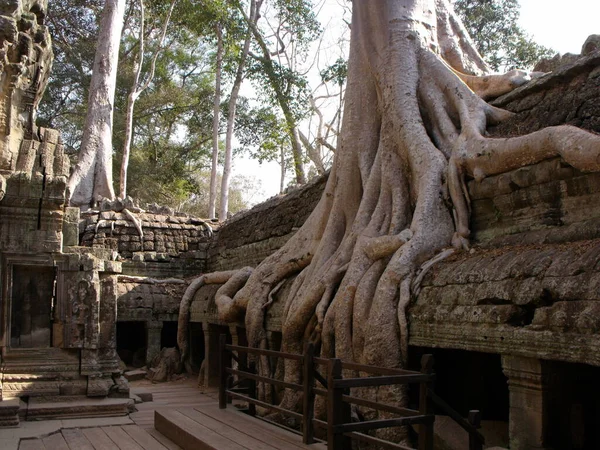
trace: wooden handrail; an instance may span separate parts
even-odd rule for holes
[[[398,407],[378,402],[368,400],[357,397],[346,395],[343,396],[343,402],[349,403],[373,409],[391,413],[404,417],[419,415],[419,411],[407,408]]]
[[[234,392],[228,391],[227,393],[233,397],[238,399],[253,403],[264,408],[276,411],[290,416],[300,420],[303,419],[303,415],[272,404],[255,399],[245,395]]]
[[[466,420],[457,412],[434,392],[432,390],[428,390],[428,396],[434,404],[451,418],[462,428],[471,436],[474,436],[481,444],[485,444],[485,439],[483,435],[477,430],[478,429]],[[472,413],[476,413],[473,410]]]
[[[235,375],[241,378],[248,379],[265,383],[271,384],[296,391],[303,391],[303,386],[295,383],[290,383],[283,381],[267,377],[261,376],[247,372],[229,368],[225,368],[228,374]]]
[[[227,344],[226,349],[231,351],[235,351],[265,356],[278,357],[300,361],[302,361],[304,357],[303,355],[276,351],[270,350],[247,347],[237,345]]]
[[[345,423],[334,426],[335,433],[343,433],[367,431],[384,428],[417,424],[433,424],[434,419],[434,415],[417,415],[417,416],[394,418],[395,419],[382,419],[350,423]]]
[[[342,368],[345,370],[351,370],[363,372],[372,374],[389,375],[412,375],[419,372],[410,371],[403,369],[392,368],[388,368],[377,366],[372,366],[350,362],[346,362],[342,361]]]
[[[378,448],[390,449],[395,450],[415,450],[400,444],[394,443],[368,435],[361,433],[355,432],[351,432],[346,434],[347,436],[355,440],[362,441],[374,445]]]
[[[334,387],[346,388],[367,387],[377,387],[389,385],[420,383],[428,383],[434,381],[435,377],[433,374],[411,374],[409,375],[402,375],[380,376],[356,378],[348,378],[337,380],[336,379]]]
[[[315,442],[314,426],[327,429],[328,450],[339,450],[351,448],[350,439],[359,440],[386,448],[402,450],[414,450],[407,447],[361,433],[375,429],[417,424],[419,428],[419,450],[433,450],[433,439],[434,405],[442,410],[469,433],[469,450],[482,450],[484,439],[479,431],[481,416],[478,411],[471,411],[468,420],[463,418],[445,402],[433,392],[434,373],[432,355],[425,355],[422,359],[420,372],[345,362],[340,360],[315,357],[314,345],[309,344],[302,355],[263,349],[250,348],[226,343],[226,336],[222,335],[219,342],[221,351],[219,361],[220,370],[219,407],[224,409],[229,398],[236,398],[248,402],[250,414],[255,414],[256,406],[273,410],[302,421],[303,440],[306,445]],[[420,385],[419,410],[388,405],[349,395],[350,388],[376,387],[411,383]],[[295,360],[302,364],[302,385],[257,375],[253,362],[246,367],[239,353]],[[302,414],[256,399],[256,382],[293,390],[303,394]],[[400,417],[352,423],[350,413],[350,404],[361,406],[396,415]],[[327,422],[314,418],[314,404],[316,395],[327,397]],[[245,385],[249,395],[244,395],[229,388],[231,376],[239,377],[235,385]],[[376,376],[344,378],[343,371],[365,372]],[[231,356],[239,363],[238,370],[228,367]],[[326,378],[317,371],[317,366],[325,366],[327,370]],[[316,388],[319,383],[324,388]],[[233,352],[238,352],[237,358]]]

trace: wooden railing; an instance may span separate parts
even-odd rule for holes
[[[380,367],[344,362],[339,359],[328,359],[315,357],[313,344],[308,344],[303,355],[266,350],[227,344],[225,335],[220,336],[220,366],[219,407],[223,409],[232,398],[248,402],[248,414],[255,415],[257,406],[295,418],[302,424],[303,443],[310,444],[315,442],[315,426],[326,430],[328,450],[342,450],[351,448],[350,440],[357,440],[376,445],[381,448],[400,450],[412,450],[407,447],[369,435],[368,431],[398,426],[419,425],[418,450],[433,450],[433,426],[435,417],[433,407],[441,409],[469,433],[469,450],[483,450],[484,437],[478,432],[480,416],[478,411],[470,411],[468,422],[435,394],[432,389],[435,378],[433,371],[433,356],[423,355],[420,372]],[[349,395],[350,389],[399,385],[420,384],[419,410],[389,405]],[[253,363],[247,363],[247,354],[296,360],[303,368],[302,384],[290,383],[257,374]],[[303,402],[302,413],[286,409],[257,399],[256,382],[280,387],[302,393]],[[383,412],[396,417],[358,422],[353,422],[351,416],[351,404]],[[327,410],[327,422],[314,418],[314,403],[317,395],[326,398]],[[367,377],[343,378],[343,370],[372,374]],[[229,367],[231,360],[237,361],[238,369]],[[326,376],[321,375],[320,368],[326,368]]]

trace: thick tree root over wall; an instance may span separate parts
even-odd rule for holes
[[[486,127],[509,117],[511,113],[489,106],[480,96],[506,92],[527,80],[522,71],[494,77],[478,76],[485,68],[477,58],[446,0],[372,0],[354,2],[348,84],[343,128],[334,164],[322,199],[302,228],[277,252],[264,260],[247,278],[245,273],[235,284],[236,292],[227,291],[227,301],[219,302],[219,314],[225,320],[239,320],[244,314],[249,345],[267,347],[264,313],[272,292],[284,280],[295,277],[285,305],[282,321],[282,351],[300,353],[308,340],[318,343],[321,356],[391,367],[402,367],[406,362],[408,335],[406,310],[426,268],[453,252],[449,249],[469,246],[469,200],[465,177],[479,179],[558,155],[581,171],[600,171],[600,137],[570,126],[552,127],[529,135],[505,139],[487,139]],[[374,394],[379,401],[395,404],[404,402],[402,391],[381,388]],[[299,383],[301,371],[296,362],[287,362],[280,372],[285,381]],[[298,397],[286,391],[281,400],[284,407],[298,409]],[[265,360],[258,365],[263,374],[272,372]]]

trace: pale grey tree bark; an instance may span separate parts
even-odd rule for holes
[[[214,218],[216,214],[217,186],[219,143],[219,130],[220,112],[221,92],[222,72],[223,50],[222,27],[218,23],[215,28],[216,29],[217,43],[216,65],[215,72],[215,94],[213,108],[213,135],[212,139],[213,143],[210,186],[209,191],[209,218]]]
[[[221,221],[227,220],[229,201],[229,188],[231,175],[232,157],[232,147],[237,104],[239,93],[243,80],[247,59],[249,53],[252,35],[249,25],[241,52],[237,70],[228,105],[228,114],[225,147],[225,153],[222,180],[221,179],[220,206],[219,217]],[[255,26],[259,16],[262,0],[251,0],[248,18],[251,26]]]
[[[152,57],[150,69],[144,84],[140,84],[140,80],[144,59],[145,37],[144,35],[145,7],[143,0],[139,0],[140,6],[139,48],[139,53],[135,71],[134,79],[128,99],[126,114],[126,122],[120,178],[120,197],[125,198],[127,194],[127,175],[133,135],[133,120],[135,104],[140,95],[147,89],[153,80],[155,72],[157,59],[161,52],[172,13],[177,0],[173,0],[171,4],[162,28],[157,48]]]
[[[106,0],[105,6],[101,21],[89,93],[88,106],[81,146],[76,167],[69,180],[70,204],[78,206],[89,205],[100,198],[114,199],[114,194],[112,172],[112,132],[114,100],[119,48],[125,8],[125,0]]]
[[[341,135],[331,172],[322,198],[305,223],[284,246],[261,263],[231,300],[219,306],[219,316],[226,321],[237,321],[245,314],[248,343],[256,347],[267,347],[265,316],[271,294],[283,282],[290,282],[282,317],[282,351],[301,354],[306,341],[316,342],[322,356],[388,367],[403,367],[407,358],[408,332],[406,310],[426,268],[469,243],[469,200],[464,177],[479,179],[557,155],[582,171],[600,171],[600,137],[570,126],[553,127],[525,136],[502,139],[486,138],[485,127],[509,117],[511,113],[489,106],[480,95],[505,93],[527,79],[525,74],[485,77],[463,75],[466,67],[477,67],[477,58],[468,55],[475,51],[460,33],[448,34],[446,25],[439,26],[440,16],[453,21],[449,3],[444,0],[354,0],[348,82]],[[380,388],[376,398],[383,403],[400,404],[406,402],[405,391]],[[301,371],[297,363],[289,360],[281,373],[287,382],[299,383]],[[287,390],[281,402],[285,408],[295,409],[300,397]],[[261,374],[271,373],[266,360],[259,363]],[[456,68],[447,59],[459,62]]]

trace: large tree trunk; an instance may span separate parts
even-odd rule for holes
[[[69,180],[70,205],[89,205],[101,197],[114,199],[114,194],[112,174],[112,129],[114,100],[119,49],[125,6],[125,0],[106,0],[105,6],[101,22],[89,94],[88,107],[81,146],[76,167]]]
[[[354,2],[348,81],[341,137],[323,197],[302,228],[279,250],[261,263],[230,303],[219,308],[220,317],[228,321],[239,320],[239,311],[244,311],[249,345],[263,348],[267,345],[264,321],[270,293],[284,280],[294,278],[284,308],[282,322],[282,352],[301,353],[308,339],[320,344],[320,355],[387,367],[403,367],[407,358],[408,336],[406,309],[418,284],[420,267],[431,259],[449,254],[448,247],[468,245],[468,200],[463,176],[484,177],[558,154],[582,170],[600,170],[600,138],[572,127],[557,127],[519,138],[485,139],[486,123],[499,121],[509,114],[488,105],[464,83],[468,83],[481,93],[507,91],[524,80],[523,74],[480,78],[463,76],[462,71],[479,67],[469,55],[474,51],[459,33],[448,34],[449,25],[438,27],[439,14],[445,12],[446,21],[454,17],[446,0],[373,0]],[[383,388],[377,391],[377,400],[386,403],[404,403],[404,390]],[[282,376],[289,382],[298,383],[301,371],[296,362],[286,362]],[[299,398],[287,390],[281,403],[287,408],[296,408]],[[261,361],[260,369],[268,373],[267,361]]]

